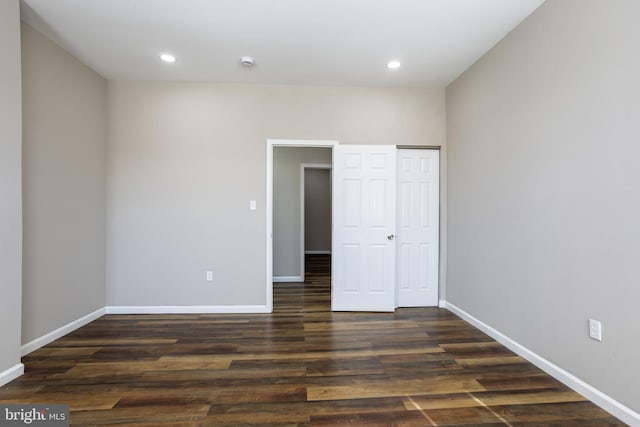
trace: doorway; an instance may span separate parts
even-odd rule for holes
[[[274,282],[300,282],[304,281],[305,262],[304,257],[305,248],[304,231],[302,227],[304,220],[301,213],[304,209],[301,184],[304,179],[301,172],[303,164],[330,168],[332,163],[332,148],[337,145],[337,141],[313,140],[267,140],[266,225],[267,234],[266,245],[266,305],[269,312],[273,311],[273,290]],[[298,159],[296,164],[289,163],[287,176],[282,176],[283,169],[277,168],[280,160],[294,157]],[[322,149],[328,156],[321,158],[310,156],[312,149]],[[289,188],[284,196],[278,193],[275,187],[276,182]],[[282,209],[290,214],[281,215]],[[285,154],[280,159],[279,154]]]
[[[331,303],[333,311],[393,311],[396,307],[413,305],[407,289],[407,280],[413,280],[418,286],[409,290],[420,293],[429,287],[431,300],[421,300],[419,306],[436,306],[438,301],[439,205],[439,150],[409,149],[392,146],[341,146],[335,141],[305,141],[267,140],[267,309],[273,311],[273,281],[279,277],[285,281],[301,281],[304,271],[304,242],[300,236],[298,251],[295,255],[298,276],[274,276],[274,226],[273,193],[274,175],[273,154],[276,147],[331,147],[332,177],[332,230]],[[428,241],[405,239],[419,232],[426,224],[435,238]],[[411,163],[413,184],[408,185],[402,173]],[[404,220],[411,216],[419,221],[414,229],[408,229]],[[425,171],[429,172],[430,182],[421,181]],[[430,151],[429,157],[421,155]],[[396,190],[401,194],[396,199]],[[401,291],[406,297],[403,302]],[[413,196],[407,200],[407,193]]]

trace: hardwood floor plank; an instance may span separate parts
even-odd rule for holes
[[[54,358],[77,358],[83,356],[92,356],[102,349],[102,347],[64,347],[60,348],[52,347],[44,347],[32,352],[29,356],[34,360],[37,358],[46,358],[46,360],[50,360]]]
[[[328,415],[362,413],[369,413],[393,411],[402,411],[404,407],[401,399],[385,397],[386,398],[350,399],[331,401],[317,401],[295,402],[263,404],[259,403],[255,404],[213,404],[210,411],[210,416],[216,414],[243,413],[249,415],[256,413],[266,414],[267,413],[280,413],[284,412],[309,416],[314,415]]]
[[[479,367],[500,366],[518,364],[526,364],[530,363],[523,358],[519,356],[497,356],[495,357],[466,358],[458,357],[455,358],[456,363],[463,367]]]
[[[111,396],[100,395],[96,396],[72,395],[66,394],[46,393],[46,402],[43,401],[41,395],[35,394],[13,399],[2,399],[2,404],[23,404],[27,403],[36,404],[44,403],[51,404],[66,404],[70,406],[70,410],[74,411],[95,410],[108,410],[112,408],[117,404],[121,397],[113,395]]]
[[[481,407],[466,407],[452,408],[436,409],[425,411],[416,411],[422,413],[427,416],[435,426],[457,426],[461,425],[484,426],[506,426],[506,422],[488,408]]]
[[[145,339],[137,338],[112,338],[105,341],[105,337],[87,338],[80,338],[64,337],[49,344],[50,347],[76,347],[99,346],[120,346],[141,345],[172,344],[178,341],[177,339],[167,338],[149,338]]]
[[[216,403],[232,403],[283,402],[299,402],[307,400],[307,390],[303,387],[284,385],[264,385],[262,386],[249,386],[228,388],[222,390],[216,398]]]
[[[589,402],[583,401],[570,403],[564,402],[552,403],[512,405],[507,407],[501,406],[492,406],[491,409],[498,414],[508,422],[535,422],[550,425],[556,423],[567,421],[578,422],[600,420],[612,423],[620,422],[601,409]]]
[[[395,426],[414,427],[421,427],[433,425],[423,414],[418,411],[391,411],[387,412],[363,413],[311,416],[311,425],[315,427],[348,425],[353,426],[380,427]]]
[[[224,369],[228,369],[231,361],[229,358],[223,359],[202,359],[196,356],[182,358],[173,357],[161,357],[157,360],[153,361],[117,362],[107,362],[81,363],[76,365],[63,374],[53,375],[52,378],[56,378],[62,380],[76,378],[81,378],[85,379],[94,378],[133,375],[142,375],[149,372],[166,371],[199,370]]]
[[[100,410],[86,411],[74,411],[72,418],[72,425],[82,426],[115,425],[130,423],[136,423],[139,421],[143,421],[147,423],[160,423],[184,421],[201,421],[207,414],[210,407],[208,404],[185,404],[183,405],[158,405],[130,408],[113,408],[107,411]]]
[[[319,387],[321,386],[313,386],[308,388],[308,396],[309,400],[336,400],[350,398],[363,398],[393,396],[420,395],[452,393],[457,393],[471,391],[485,391],[484,387],[474,379],[452,379],[447,377],[432,381],[419,379],[400,381],[379,380],[375,381],[369,381],[365,384]]]
[[[516,376],[499,378],[490,378],[478,379],[478,382],[484,386],[488,391],[507,390],[513,391],[518,390],[533,390],[537,389],[550,388],[558,385],[557,380],[545,374],[539,374],[537,375],[528,375],[520,377]]]
[[[560,389],[544,389],[540,390],[532,391],[527,390],[520,392],[480,392],[423,396],[411,396],[403,398],[405,406],[408,410],[417,409],[427,410],[436,409],[442,409],[483,406],[503,406],[524,404],[533,405],[544,403],[555,403],[582,402],[587,399],[572,391]]]

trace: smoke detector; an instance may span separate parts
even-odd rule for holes
[[[243,56],[240,60],[241,65],[248,68],[252,67],[255,65],[255,61],[252,57],[248,56]]]

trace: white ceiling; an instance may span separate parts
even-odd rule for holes
[[[451,82],[539,6],[545,0],[22,0],[23,19],[105,77],[112,79],[355,85],[421,86],[444,86]],[[243,54],[255,57],[256,65],[253,69],[243,68],[238,61]],[[175,64],[163,64],[157,55],[167,51],[178,57]],[[384,64],[393,59],[401,60],[401,68],[389,71]]]

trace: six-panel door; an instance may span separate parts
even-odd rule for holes
[[[396,204],[396,146],[337,145],[334,149],[334,185],[332,271],[332,311],[393,311],[395,307],[395,228]]]
[[[427,306],[438,306],[439,224],[439,150],[399,149],[397,156],[397,220],[396,224],[397,236],[396,244],[397,258],[396,271],[397,303],[398,307]]]

